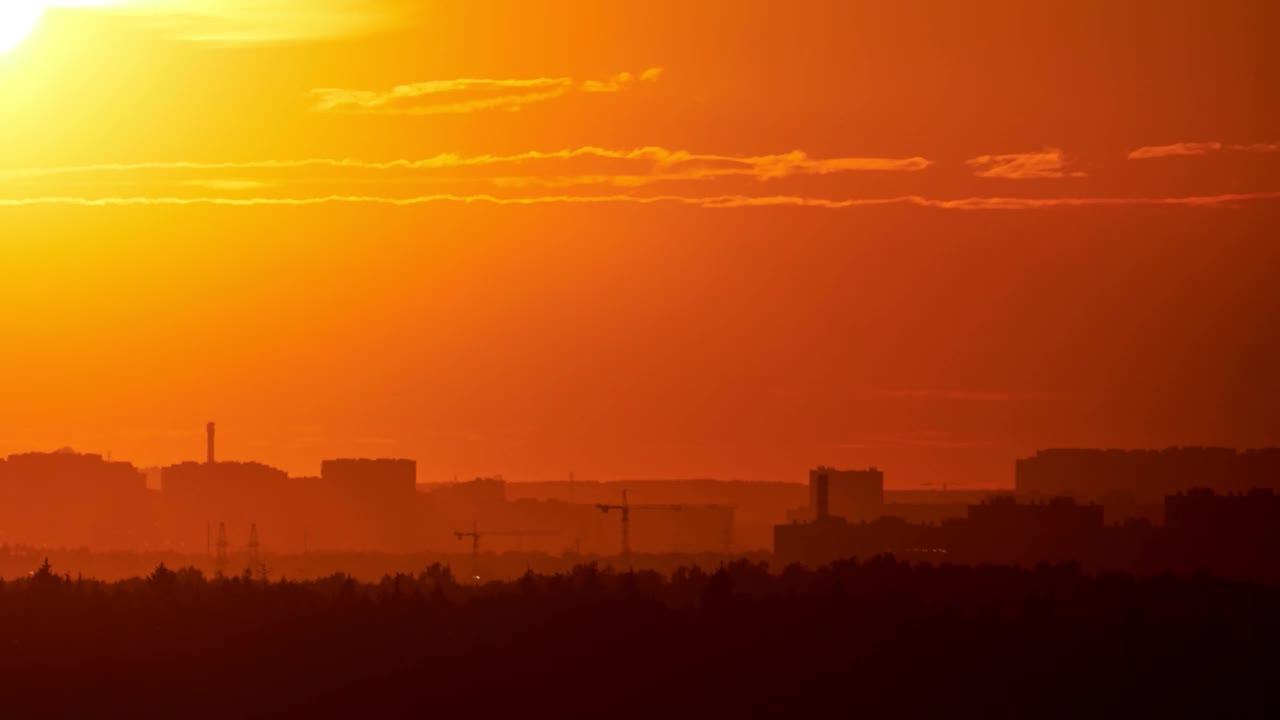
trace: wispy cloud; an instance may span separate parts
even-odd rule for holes
[[[1244,145],[1234,145],[1228,146],[1228,149],[1245,152],[1266,153],[1273,153],[1280,152],[1280,142],[1275,143],[1256,143]]]
[[[1140,147],[1130,152],[1127,157],[1131,160],[1135,160],[1185,156],[1197,156],[1224,151],[1231,151],[1257,153],[1271,153],[1280,152],[1280,143],[1226,144],[1219,142],[1182,142],[1166,145]]]
[[[0,207],[17,207],[47,205],[70,205],[94,207],[157,205],[161,206],[208,205],[238,207],[263,206],[309,206],[335,204],[361,204],[395,206],[411,206],[447,203],[510,205],[583,204],[677,204],[712,209],[775,207],[846,209],[894,205],[906,205],[947,210],[1030,210],[1046,208],[1074,208],[1096,206],[1150,206],[1195,207],[1232,206],[1251,201],[1280,200],[1280,191],[1209,196],[1154,198],[971,198],[960,200],[942,200],[913,196],[882,198],[831,199],[799,196],[757,196],[735,195],[707,196],[657,195],[558,195],[510,197],[483,194],[473,195],[441,194],[420,196],[334,195],[303,197],[223,197],[127,196],[107,197],[53,196],[0,198]]]
[[[421,14],[422,7],[413,0],[53,0],[50,5],[56,8],[73,8],[133,17],[158,31],[176,38],[213,45],[257,45],[302,42],[370,34],[401,26]]]
[[[883,389],[875,392],[882,397],[955,401],[998,402],[1037,400],[1048,398],[1048,393],[1038,392],[950,390],[941,389]]]
[[[1045,179],[1086,176],[1086,172],[1069,170],[1069,162],[1060,148],[1047,148],[1039,152],[1018,153],[978,156],[967,161],[977,177],[1011,179]]]
[[[611,93],[618,92],[637,82],[656,82],[663,72],[662,68],[653,67],[645,70],[637,76],[625,71],[617,74],[607,80],[602,81],[590,80],[583,81],[578,87],[582,92],[595,93]]]
[[[934,199],[915,195],[879,198],[832,199],[795,196],[725,196],[721,198],[705,199],[701,206],[720,208],[782,206],[842,209],[883,205],[905,204],[934,209],[975,211],[988,210],[1029,210],[1063,208],[1151,206],[1190,207],[1232,206],[1247,202],[1280,199],[1280,191],[1197,196],[1167,197],[1058,197],[1036,198],[998,197],[974,197],[958,199]]]
[[[55,204],[98,206],[125,205],[314,205],[344,203],[407,206],[446,202],[483,203],[505,205],[626,203],[637,204],[671,203],[713,209],[783,207],[837,210],[902,204],[936,210],[982,211],[1096,207],[1228,207],[1280,198],[1280,190],[1188,196],[1128,197],[1042,197],[984,196],[937,198],[915,194],[841,197],[838,184],[823,193],[810,182],[803,193],[759,194],[744,190],[744,183],[774,183],[797,177],[819,177],[858,172],[915,172],[931,166],[927,158],[813,157],[801,151],[764,155],[713,154],[649,147],[621,150],[587,146],[560,150],[473,156],[446,153],[422,159],[367,160],[331,158],[221,162],[152,162],[0,169],[0,206]],[[912,389],[888,391],[903,397],[944,397],[952,399],[987,399],[980,393]],[[692,183],[715,191],[688,194],[675,185],[660,194],[640,190],[659,183]],[[439,191],[421,192],[422,185]],[[198,196],[193,188],[209,191]]]
[[[604,80],[577,80],[571,77],[546,77],[514,79],[463,78],[420,82],[397,86],[388,90],[371,90],[332,88],[321,88],[310,91],[314,101],[312,111],[365,114],[412,115],[463,114],[488,110],[518,111],[528,106],[560,98],[572,93],[617,93],[639,84],[657,82],[662,72],[661,68],[650,68],[638,74],[622,72]]]
[[[1159,146],[1143,146],[1128,153],[1128,159],[1134,160],[1176,156],[1188,156],[1203,155],[1221,150],[1224,145],[1216,142],[1183,142]]]
[[[176,175],[197,174],[201,183],[214,182],[206,177],[209,173],[232,173],[231,182],[286,182],[292,172],[307,171],[308,184],[320,179],[313,171],[326,169],[336,174],[331,180],[338,183],[358,173],[428,182],[482,181],[501,187],[564,187],[594,185],[636,187],[662,182],[744,178],[766,181],[806,175],[817,176],[866,171],[907,172],[923,170],[932,164],[923,157],[895,158],[859,157],[815,158],[801,151],[764,155],[738,155],[697,153],[660,147],[649,147],[621,150],[589,146],[552,151],[536,151],[507,155],[466,156],[448,153],[422,159],[400,159],[384,161],[326,158],[232,162],[153,162],[32,168],[0,169],[0,182],[76,177],[91,179],[107,175],[125,175],[162,184]]]

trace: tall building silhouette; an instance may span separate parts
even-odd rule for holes
[[[832,516],[851,521],[874,519],[882,514],[884,503],[884,473],[874,466],[864,470],[839,470],[823,465],[809,471],[810,511],[813,519],[824,520]]]
[[[0,530],[3,541],[56,546],[86,546],[109,549],[135,547],[149,531],[148,496],[145,475],[130,463],[105,460],[102,455],[81,453],[65,448],[51,453],[34,452],[11,455],[0,463]]]
[[[1238,451],[1230,448],[1198,447],[1173,447],[1162,450],[1064,449],[1041,450],[1031,457],[1017,460],[1015,481],[1018,494],[1025,496],[1071,496],[1088,500],[1121,499],[1140,504],[1160,504],[1166,496],[1200,487],[1220,492],[1245,492],[1253,488],[1280,489],[1280,448]]]

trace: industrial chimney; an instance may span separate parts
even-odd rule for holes
[[[209,422],[206,427],[207,433],[207,463],[211,464],[215,463],[215,422]]]

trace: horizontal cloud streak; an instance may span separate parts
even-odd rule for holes
[[[883,205],[906,204],[945,210],[1027,210],[1061,208],[1146,206],[1173,206],[1196,207],[1228,205],[1244,202],[1280,199],[1280,191],[1201,196],[1144,198],[1140,197],[1116,197],[1112,198],[1088,197],[1027,198],[1001,197],[977,197],[949,200],[931,199],[916,195],[887,198],[867,198],[840,200],[792,196],[735,196],[705,200],[703,207],[728,208],[732,207],[791,206],[837,209]]]
[[[1185,142],[1159,146],[1145,146],[1134,150],[1128,154],[1128,159],[1145,159],[1176,156],[1187,156],[1202,155],[1222,149],[1222,144],[1215,142],[1204,143],[1198,142]]]
[[[398,159],[384,162],[326,158],[232,162],[149,162],[0,170],[0,182],[59,177],[131,173],[143,175],[172,172],[207,173],[211,172],[264,173],[312,169],[327,169],[343,171],[408,172],[428,181],[433,173],[463,171],[478,173],[467,179],[486,181],[506,187],[596,185],[637,186],[666,181],[708,180],[739,177],[764,181],[803,175],[819,176],[859,171],[920,171],[932,164],[922,157],[898,158],[853,157],[815,158],[801,151],[770,155],[748,156],[696,153],[657,147],[616,150],[589,146],[548,152],[534,151],[509,155],[471,155],[443,154],[419,160]],[[583,163],[607,163],[606,167],[582,167]],[[455,181],[459,178],[448,176],[439,179]]]
[[[335,195],[308,197],[191,197],[166,196],[102,197],[56,196],[16,198],[0,198],[0,207],[22,207],[44,205],[75,205],[93,207],[163,205],[210,205],[240,207],[265,206],[308,206],[332,204],[362,204],[396,206],[410,206],[446,203],[509,205],[584,204],[678,204],[711,209],[723,209],[757,207],[779,207],[845,209],[895,205],[907,205],[945,210],[1028,210],[1058,208],[1145,206],[1196,207],[1230,206],[1245,202],[1280,199],[1280,191],[1206,196],[1154,198],[1014,198],[980,197],[952,200],[931,199],[918,196],[903,196],[883,198],[859,198],[842,200],[799,196],[748,196],[744,195],[700,196],[661,195],[565,195],[514,197],[445,194],[403,197],[363,195]]]
[[[518,111],[530,105],[560,98],[573,92],[590,93],[618,93],[639,83],[655,83],[661,75],[661,68],[650,68],[637,75],[627,72],[619,73],[608,79],[578,81],[570,77],[548,77],[513,79],[464,78],[428,81],[402,85],[383,91],[336,88],[320,88],[310,91],[314,101],[311,109],[316,112],[397,115],[463,114],[487,110]]]
[[[1019,179],[1045,179],[1071,177],[1084,177],[1086,173],[1079,171],[1067,171],[1068,163],[1061,149],[1055,148],[1047,148],[1040,152],[985,155],[968,160],[967,164],[974,169],[975,176],[986,178]]]
[[[1144,146],[1131,151],[1127,157],[1131,160],[1151,159],[1169,157],[1205,155],[1226,150],[1231,151],[1255,153],[1271,153],[1280,152],[1280,143],[1226,144],[1218,142],[1181,142],[1167,145],[1153,146]]]

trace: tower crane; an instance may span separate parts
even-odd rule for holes
[[[479,560],[480,542],[482,537],[519,537],[542,536],[553,536],[559,533],[552,531],[479,531],[478,524],[473,521],[473,529],[469,531],[454,531],[455,537],[459,540],[470,537],[472,542],[472,579],[479,581]]]
[[[622,494],[622,503],[617,505],[609,504],[597,504],[597,509],[606,514],[613,510],[619,510],[621,514],[621,550],[623,561],[630,565],[631,552],[630,541],[630,515],[632,510],[667,510],[680,511],[686,508],[711,509],[718,509],[722,507],[718,505],[653,504],[629,504],[627,490],[623,489]]]

